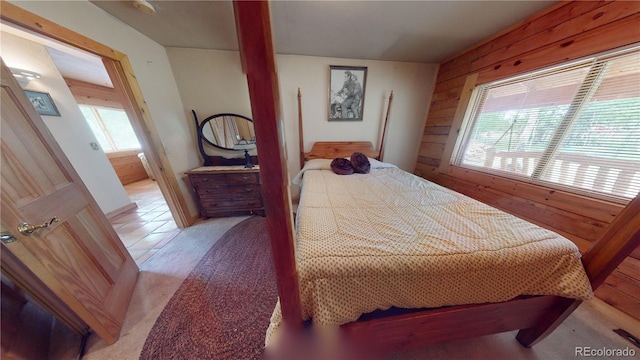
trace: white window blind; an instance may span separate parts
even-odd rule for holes
[[[124,110],[83,105],[80,105],[80,109],[100,145],[105,152],[113,152],[117,151],[139,149],[141,148],[130,122]]]
[[[602,196],[626,199],[633,198],[640,190],[640,51],[635,50],[534,73],[507,80],[480,85],[474,93],[475,105],[463,135],[462,145],[454,160],[456,165],[516,178],[531,182],[542,182],[593,196]]]

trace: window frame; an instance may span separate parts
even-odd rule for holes
[[[444,149],[442,159],[437,170],[442,173],[459,174],[469,171],[474,171],[492,177],[500,177],[550,189],[562,191],[573,194],[623,204],[630,202],[629,197],[584,189],[578,186],[567,185],[540,178],[542,171],[538,171],[530,176],[509,171],[470,164],[462,164],[462,159],[469,141],[469,137],[472,132],[474,118],[482,99],[478,93],[488,84],[497,85],[520,81],[536,76],[544,75],[559,71],[566,71],[598,61],[604,61],[613,59],[633,53],[640,53],[640,47],[636,45],[617,51],[600,54],[594,54],[588,57],[550,66],[503,78],[488,80],[482,83],[476,81],[483,75],[482,71],[468,75],[465,82],[451,127],[451,133],[457,131],[457,136],[449,136]],[[571,116],[570,122],[576,122],[576,113]],[[546,165],[537,165],[536,168],[541,169]],[[550,161],[553,156],[548,156],[545,161]],[[566,135],[570,128],[564,128]],[[561,147],[561,142],[555,145]],[[547,153],[548,147],[543,152]],[[533,175],[539,176],[535,179]]]
[[[105,106],[103,105],[95,105],[89,104],[83,103],[85,104],[78,104],[79,108],[86,107],[91,111],[107,141],[113,150],[107,150],[102,146],[96,137],[96,140],[104,152],[107,154],[122,152],[136,151],[141,152],[142,150],[142,145],[139,140],[137,135],[125,110],[121,108]],[[122,111],[127,118],[132,129],[132,132],[138,143],[138,147],[132,148],[121,149],[117,146],[115,141],[112,135],[105,124],[104,121],[99,113],[98,109],[105,109],[114,111]],[[85,119],[83,113],[83,118],[91,128],[86,117]]]

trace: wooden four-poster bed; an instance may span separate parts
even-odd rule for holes
[[[234,2],[243,65],[247,74],[258,143],[258,152],[269,160],[261,164],[264,200],[272,243],[272,254],[275,265],[283,324],[289,329],[300,329],[303,322],[300,281],[296,264],[295,239],[284,147],[279,135],[280,123],[278,81],[273,50],[268,4],[260,2]],[[477,303],[407,311],[403,313],[377,315],[342,325],[342,335],[354,342],[364,342],[376,350],[394,351],[507,331],[518,330],[517,340],[526,347],[532,346],[549,334],[580,305],[581,299],[554,295],[528,295],[515,297],[506,301]],[[640,197],[636,197],[620,212],[604,234],[581,259],[590,287],[595,290],[605,279],[640,243]],[[350,156],[353,151],[380,156],[368,143],[359,148],[352,142],[347,142],[348,151],[341,151],[340,143],[331,143],[331,157]],[[300,153],[309,159],[319,155],[316,147],[307,153],[301,148]]]

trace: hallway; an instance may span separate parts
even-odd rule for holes
[[[118,215],[110,219],[111,223],[137,264],[139,266],[180,233],[156,182],[150,179],[146,179],[125,186],[125,189],[131,200],[137,204],[137,208],[131,210]]]

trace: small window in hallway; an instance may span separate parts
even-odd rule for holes
[[[141,148],[128,118],[124,110],[120,109],[81,105],[79,106],[86,120],[103,150],[109,152],[137,149]]]

